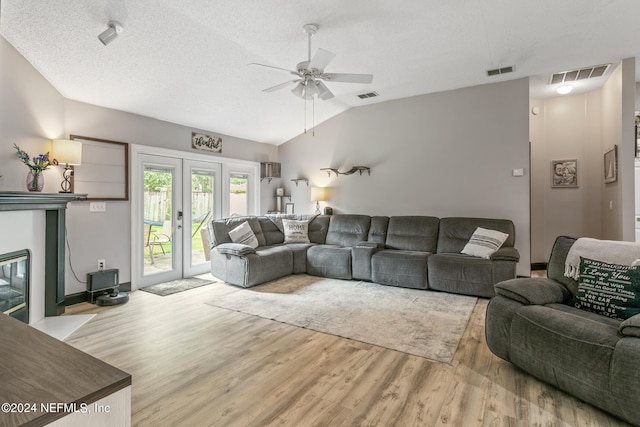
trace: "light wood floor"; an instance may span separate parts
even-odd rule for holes
[[[484,339],[484,319],[487,300],[479,299],[451,365],[445,364],[204,304],[212,298],[212,285],[164,297],[138,291],[132,293],[128,304],[106,308],[83,303],[67,308],[67,313],[99,313],[96,317],[69,337],[65,342],[132,374],[132,424],[138,426],[423,426],[622,426],[627,425],[597,409],[542,383],[492,355]]]

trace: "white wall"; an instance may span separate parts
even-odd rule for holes
[[[517,274],[528,275],[530,270],[529,231],[529,168],[528,78],[512,81],[473,87],[374,104],[349,110],[317,126],[313,137],[309,131],[278,147],[284,181],[298,212],[314,212],[314,203],[310,201],[309,187],[302,183],[297,187],[288,180],[300,177],[310,178],[310,186],[330,187],[330,198],[327,203],[338,212],[377,215],[417,215],[485,217],[510,219],[516,224],[516,246],[522,255]],[[371,166],[371,175],[329,176],[320,168],[331,167],[346,170],[355,165]],[[512,177],[513,168],[525,169],[525,177]]]

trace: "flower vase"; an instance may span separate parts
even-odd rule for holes
[[[42,192],[44,185],[44,177],[42,171],[38,171],[30,170],[27,176],[26,183],[28,191],[33,192]]]

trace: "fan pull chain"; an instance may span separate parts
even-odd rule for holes
[[[306,123],[307,115],[307,108],[306,101],[303,97],[304,109],[304,132],[306,135],[307,131],[307,121]]]
[[[315,136],[315,97],[312,97],[312,136]]]

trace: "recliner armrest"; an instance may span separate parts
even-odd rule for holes
[[[619,329],[619,333],[624,336],[635,337],[640,338],[640,314],[637,314],[625,320],[620,324]]]
[[[366,248],[382,248],[383,246],[383,244],[379,243],[364,241],[360,241],[362,242],[358,242],[355,247]]]
[[[234,243],[226,243],[216,246],[215,249],[220,253],[233,255],[242,256],[256,253],[255,249],[250,246],[242,244]]]
[[[491,261],[495,261],[499,260],[502,261],[511,261],[518,262],[520,257],[518,250],[513,247],[504,247],[500,248],[490,256]]]
[[[564,303],[571,299],[572,295],[564,286],[553,280],[545,278],[518,278],[504,281],[496,284],[494,288],[496,295],[500,295],[526,305],[542,305],[554,303]]]

